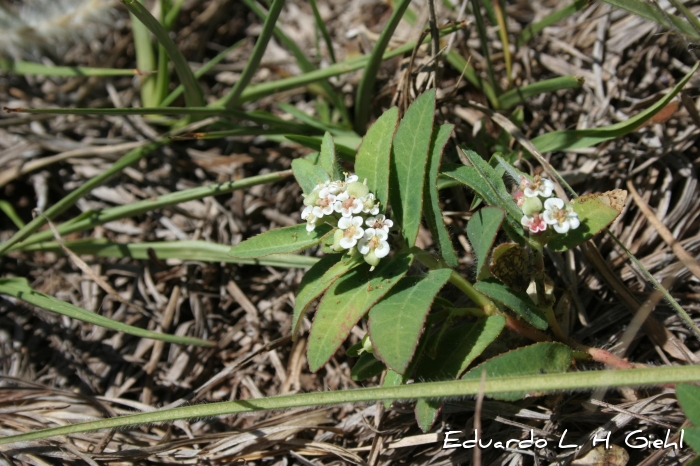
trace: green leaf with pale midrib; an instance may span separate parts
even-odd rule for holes
[[[309,367],[313,373],[323,366],[343,343],[356,323],[364,316],[377,301],[387,294],[396,283],[405,275],[412,260],[413,256],[409,254],[401,254],[390,259],[385,257],[374,271],[369,272],[369,267],[366,263],[332,284],[323,297],[316,312],[309,337],[307,350]]]
[[[215,343],[195,338],[164,334],[143,329],[122,323],[78,307],[66,302],[32,289],[26,279],[20,278],[0,278],[0,294],[11,296],[48,311],[113,330],[144,338],[154,339],[177,344],[205,346],[215,346]]]
[[[549,231],[550,238],[546,245],[552,250],[558,252],[562,252],[577,246],[585,242],[604,230],[619,216],[620,212],[604,203],[593,195],[586,195],[573,200],[572,202],[573,210],[577,213],[581,223],[579,227],[569,231],[565,234],[559,234],[554,232],[554,230]]]
[[[435,352],[438,358],[432,359],[429,354],[424,354],[418,364],[416,370],[416,377],[422,380],[453,380],[459,377],[476,358],[498,337],[505,326],[505,318],[501,316],[490,316],[475,323],[449,329],[443,333],[438,332],[431,336],[431,340],[439,338]],[[431,428],[442,402],[437,400],[421,399],[416,404],[415,411],[416,419],[421,429],[426,432]],[[436,342],[431,341],[425,346],[432,347]]]
[[[326,131],[323,137],[320,149],[318,164],[333,180],[339,180],[341,174],[337,164],[335,143],[330,133]]]
[[[320,296],[337,280],[346,273],[361,263],[348,257],[343,257],[339,262],[339,255],[335,254],[326,256],[307,272],[302,279],[295,301],[292,323],[292,338],[296,339],[301,319],[311,303]]]
[[[329,175],[323,168],[318,165],[316,165],[305,159],[296,159],[292,161],[292,170],[295,178],[305,194],[311,193],[316,186],[330,180],[329,179]]]
[[[229,255],[239,258],[248,259],[267,256],[265,255],[295,252],[315,245],[321,242],[325,237],[331,233],[333,227],[327,224],[319,225],[311,232],[307,232],[305,223],[298,225],[276,229],[265,232],[246,240],[231,248]]]
[[[477,282],[474,286],[477,290],[481,292],[511,309],[536,328],[543,330],[548,327],[547,321],[542,313],[537,307],[526,293],[512,290],[495,279],[490,279]]]
[[[472,215],[467,224],[467,235],[476,255],[477,263],[477,280],[485,277],[484,272],[490,250],[495,240],[504,218],[504,214],[503,210],[497,207],[484,207]]]
[[[431,271],[426,275],[418,277],[404,277],[369,311],[369,332],[376,355],[390,368],[400,374],[405,372],[417,346],[421,335],[427,314],[430,310],[434,298],[450,277],[452,269],[439,269]]]
[[[414,246],[422,216],[424,180],[433,127],[435,108],[435,90],[430,90],[417,98],[406,112],[397,130],[393,143],[390,174],[390,197],[394,214],[394,219],[402,229],[403,235],[409,247]]]
[[[389,193],[389,175],[392,141],[397,128],[398,118],[398,107],[393,107],[383,113],[369,129],[358,149],[355,160],[355,171],[361,181],[367,180],[367,185],[380,203],[380,208],[384,211],[388,205]]]
[[[428,170],[425,180],[424,195],[426,196],[425,213],[425,218],[432,235],[439,247],[441,256],[450,267],[456,268],[458,265],[458,259],[451,240],[450,235],[444,223],[443,217],[439,202],[439,195],[437,187],[437,180],[442,154],[454,127],[453,125],[441,125],[435,132],[431,144],[431,148],[429,153]]]
[[[462,380],[476,379],[480,380],[482,376],[482,371],[486,370],[486,378],[531,375],[540,375],[559,372],[566,372],[571,364],[572,352],[570,348],[560,343],[552,342],[544,342],[517,349],[495,357],[477,366],[462,377]],[[529,394],[525,391],[517,391],[509,393],[503,393],[492,397],[499,400],[514,401],[522,398]]]

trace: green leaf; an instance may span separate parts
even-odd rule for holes
[[[403,277],[382,300],[375,304],[369,313],[369,332],[376,355],[390,368],[400,374],[404,374],[412,358],[424,328],[425,319],[435,297],[440,290],[447,282],[450,277],[452,270],[447,268],[430,271],[426,276]]]
[[[686,416],[690,422],[696,426],[700,427],[700,387],[692,385],[683,384],[683,385],[676,385],[676,396]]]
[[[323,366],[343,343],[356,323],[367,313],[376,302],[389,292],[394,285],[406,274],[413,258],[411,254],[400,254],[391,259],[384,259],[373,272],[369,272],[367,263],[356,269],[339,280],[335,281],[326,292],[320,303],[316,312],[310,333],[307,351],[310,371],[315,372]]]
[[[361,263],[346,256],[339,261],[339,254],[332,254],[324,257],[305,274],[301,281],[295,301],[292,324],[292,336],[295,341],[302,318],[311,303],[320,296],[337,280],[346,273]]]
[[[8,202],[4,200],[0,200],[0,210],[4,212],[7,216],[15,225],[18,229],[22,229],[25,225],[25,224],[16,212],[13,206]]]
[[[685,442],[689,444],[696,452],[700,453],[700,428],[694,427],[696,428],[687,428],[683,429],[684,431],[684,438]]]
[[[479,355],[498,337],[505,326],[505,318],[501,316],[491,316],[474,323],[448,329],[444,333],[438,332],[431,336],[428,345],[432,346],[436,344],[435,358],[431,358],[426,352],[417,365],[416,377],[422,380],[456,380]],[[416,403],[415,414],[419,427],[425,432],[431,429],[443,401],[432,399],[421,399]]]
[[[624,190],[615,190],[600,194],[590,194],[578,197],[571,202],[573,209],[577,214],[581,223],[579,227],[569,231],[565,234],[558,234],[552,230],[548,230],[549,239],[546,245],[555,252],[561,252],[575,247],[590,239],[608,227],[619,215],[621,211],[620,200],[626,198],[628,192]],[[617,209],[611,206],[617,206]]]
[[[543,153],[555,151],[590,147],[605,141],[620,137],[636,130],[672,101],[688,82],[696,71],[700,63],[699,61],[691,70],[672,90],[656,103],[634,117],[607,127],[584,130],[564,130],[551,132],[537,137],[531,141],[539,151]]]
[[[576,76],[562,76],[554,78],[542,80],[528,85],[512,89],[502,94],[499,98],[502,109],[507,109],[519,104],[529,98],[544,93],[552,93],[563,89],[580,88],[584,83],[584,78]]]
[[[381,115],[369,129],[358,150],[355,161],[355,171],[361,181],[367,180],[367,185],[380,203],[380,208],[385,212],[389,198],[389,172],[392,143],[398,122],[398,107],[393,107]]]
[[[476,255],[477,263],[477,279],[481,279],[488,275],[486,266],[489,253],[497,235],[505,216],[504,211],[497,207],[484,207],[471,216],[466,229],[468,238]]]
[[[294,252],[311,247],[321,242],[333,230],[332,226],[325,224],[319,225],[311,232],[306,232],[306,224],[300,224],[298,225],[276,229],[265,232],[248,239],[231,248],[228,255],[239,258],[257,258],[272,254],[287,253]]]
[[[390,196],[395,219],[403,231],[403,235],[409,247],[413,246],[419,230],[423,205],[423,188],[429,149],[431,140],[435,107],[435,93],[434,89],[419,96],[409,108],[400,123],[394,138],[391,161],[390,180]]]
[[[562,343],[544,342],[511,351],[493,358],[477,366],[462,377],[463,380],[475,379],[479,380],[482,375],[482,371],[486,370],[486,379],[511,376],[539,375],[550,373],[559,373],[566,372],[571,364],[572,350]],[[525,392],[512,392],[498,395],[492,397],[499,400],[514,401],[523,398],[529,394]]]
[[[316,185],[329,181],[329,176],[323,168],[310,162],[309,160],[303,159],[296,159],[292,161],[292,170],[295,178],[305,194],[311,193]]]
[[[488,205],[499,207],[504,207],[501,197],[497,195],[492,186],[488,184],[474,167],[454,164],[446,164],[443,169],[442,174],[448,177],[456,180],[464,184],[485,200]],[[515,235],[514,240],[519,240],[519,242],[524,242],[524,234],[520,220],[522,213],[520,213],[520,217],[513,217],[514,212],[505,217],[506,222],[504,226],[509,228],[508,232]],[[513,202],[515,209],[517,209],[517,205]],[[502,189],[506,190],[504,184]]]
[[[384,364],[370,353],[365,352],[360,355],[359,359],[353,367],[351,373],[352,380],[357,381],[361,381],[381,374],[385,369]]]
[[[323,143],[323,138],[316,136],[307,136],[292,134],[288,134],[283,137],[288,140],[317,151],[321,151]],[[353,161],[355,157],[356,151],[352,148],[336,141],[334,144],[336,153],[344,159],[348,161]],[[319,163],[321,159],[319,156]]]
[[[458,259],[451,240],[450,235],[444,223],[442,212],[439,203],[439,195],[437,187],[437,178],[442,155],[445,147],[453,130],[454,125],[441,125],[434,133],[429,156],[428,169],[428,173],[425,179],[424,195],[426,196],[427,200],[424,211],[427,224],[435,241],[438,245],[442,257],[449,266],[455,268],[458,266]]]
[[[339,180],[341,175],[336,159],[336,153],[335,144],[331,135],[329,132],[325,132],[322,140],[318,164],[333,180]]]
[[[547,328],[548,324],[544,316],[534,303],[526,293],[512,290],[505,285],[494,279],[490,279],[477,282],[474,286],[477,290],[483,293],[489,297],[501,303],[512,310],[536,328],[543,330]]]
[[[153,339],[177,344],[205,346],[215,346],[215,343],[196,338],[158,333],[119,322],[89,311],[32,289],[25,278],[0,278],[0,294],[8,295],[45,310],[113,330],[144,338]]]

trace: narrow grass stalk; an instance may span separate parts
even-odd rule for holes
[[[0,210],[5,213],[5,214],[15,225],[19,229],[24,228],[25,224],[16,212],[13,206],[9,202],[4,200],[0,200]]]
[[[314,16],[316,23],[316,25],[322,36],[327,47],[330,59],[332,63],[336,63],[336,59],[334,51],[333,46],[332,40],[323,20],[318,9],[317,5],[316,0],[309,0],[310,5],[313,11]]]
[[[394,10],[389,20],[382,31],[370,54],[365,70],[358,86],[357,95],[355,103],[355,131],[361,135],[365,135],[367,123],[369,119],[370,111],[371,98],[374,92],[374,85],[376,81],[376,76],[389,42],[404,13],[408,7],[411,0],[399,0],[395,6]]]
[[[298,65],[303,73],[307,73],[317,69],[315,65],[310,61],[296,43],[287,36],[279,27],[275,26],[274,31],[275,36],[280,42],[285,47],[294,55]],[[343,121],[349,126],[350,120],[347,110],[342,98],[325,79],[320,82],[309,86],[309,91],[322,95],[326,98],[340,111]],[[245,5],[261,18],[265,20],[267,16],[267,12],[262,9],[254,0],[242,0]],[[336,59],[333,59],[334,64]]]
[[[16,113],[67,115],[114,115],[118,116],[139,115],[183,115],[207,117],[227,117],[267,125],[273,128],[283,129],[289,132],[299,132],[303,133],[314,129],[300,124],[288,122],[273,115],[263,112],[245,112],[240,110],[219,108],[201,107],[154,107],[152,108],[43,108],[39,109],[21,108],[5,108],[6,111]]]
[[[184,345],[215,346],[214,343],[196,338],[179,336],[159,333],[125,324],[86,310],[48,295],[39,292],[31,288],[25,279],[0,279],[0,294],[11,296],[20,300],[48,311],[113,330],[144,338],[159,340]]]
[[[152,32],[158,41],[164,48],[173,63],[181,83],[184,86],[185,98],[187,106],[195,107],[204,106],[204,101],[202,91],[189,66],[186,60],[161,24],[152,15],[142,4],[134,0],[121,0],[132,14]]]
[[[572,372],[563,374],[555,373],[526,376],[492,378],[484,380],[462,380],[413,384],[372,388],[318,392],[188,406],[57,427],[0,438],[0,445],[4,445],[84,432],[185,419],[230,415],[251,412],[302,407],[315,407],[335,404],[418,399],[440,399],[454,397],[474,396],[481,392],[487,395],[521,392],[541,394],[569,390],[588,390],[601,387],[629,387],[700,381],[700,366],[671,366],[637,369]]]
[[[153,107],[158,105],[156,88],[157,84],[157,77],[153,74],[157,69],[157,61],[151,41],[150,33],[147,27],[130,11],[131,26],[137,65],[140,70],[150,73],[140,78],[140,91],[142,106],[149,107]]]
[[[260,99],[260,98],[280,92],[309,85],[309,84],[364,68],[367,66],[370,56],[366,55],[360,57],[352,58],[328,67],[299,75],[275,81],[257,84],[248,86],[239,99],[239,103]],[[384,53],[382,60],[386,60],[409,52],[414,49],[416,44],[414,40]],[[441,36],[449,34],[464,28],[465,24],[446,26],[440,30]],[[426,43],[431,39],[427,36],[422,43]]]
[[[131,151],[123,156],[104,172],[92,178],[76,189],[67,195],[58,202],[46,210],[44,214],[47,218],[52,220],[72,206],[81,198],[91,191],[105,182],[128,166],[136,162],[146,155],[157,149],[165,144],[164,140],[160,140]],[[0,244],[0,255],[4,254],[13,246],[23,240],[36,231],[45,223],[44,216],[37,216],[23,228],[18,231],[14,236],[4,243]],[[47,237],[51,237],[51,231]]]
[[[89,212],[77,219],[56,226],[57,231],[62,236],[77,232],[85,231],[94,227],[108,222],[138,215],[154,210],[205,197],[225,194],[240,189],[248,188],[256,185],[276,182],[284,179],[292,175],[291,169],[283,171],[251,177],[239,180],[226,182],[179,191],[164,195],[154,199],[149,199],[96,212]],[[19,244],[14,243],[8,247],[6,243],[1,246],[17,250],[39,242],[51,240],[54,235],[49,231],[43,231],[35,234],[25,241]]]
[[[263,25],[261,33],[256,42],[252,53],[239,78],[227,95],[217,101],[214,105],[228,108],[238,105],[243,92],[248,85],[254,74],[257,70],[268,43],[274,31],[275,24],[281,12],[285,0],[273,0],[272,4]]]
[[[580,88],[584,82],[583,78],[575,76],[564,76],[536,82],[532,84],[517,88],[512,89],[502,94],[499,98],[502,109],[507,109],[519,104],[530,97],[544,93],[549,93],[564,89]]]
[[[120,69],[85,67],[57,66],[49,66],[38,63],[16,60],[0,57],[0,71],[8,72],[26,76],[33,75],[38,75],[62,77],[100,77],[146,75],[148,70],[142,69]]]
[[[249,265],[256,265],[287,268],[308,268],[314,265],[319,259],[314,257],[291,254],[273,254],[257,259],[240,259],[228,255],[231,246],[194,240],[135,243],[120,243],[112,242],[102,239],[89,238],[89,239],[65,242],[66,246],[77,254],[89,254],[101,257],[122,258],[129,258],[139,260],[145,260],[153,258],[152,253],[160,260],[175,259],[186,261],[195,261]],[[24,249],[25,252],[46,251],[62,253],[62,249],[58,243],[53,241],[34,244]]]
[[[587,7],[589,3],[589,0],[575,0],[575,1],[552,13],[536,23],[531,24],[526,27],[517,38],[516,43],[519,46],[524,45],[536,35],[540,33],[543,29]]]
[[[661,292],[666,300],[676,311],[685,322],[689,329],[692,330],[696,337],[700,339],[700,330],[689,315],[671,295],[665,287],[657,281],[644,265],[637,259],[631,251],[624,246],[617,236],[612,233],[608,228],[606,231],[616,244],[620,247],[642,272],[648,281],[653,284],[654,288]]]
[[[175,22],[180,12],[185,0],[176,0],[167,13],[164,18],[163,22],[163,26],[168,30],[172,30]]]
[[[495,15],[499,29],[499,36],[502,42],[506,72],[509,85],[512,84],[512,57],[510,53],[507,24],[504,15],[501,0],[493,0],[493,7],[495,11]]]
[[[480,5],[478,0],[471,0],[472,10],[480,40],[484,60],[486,61],[487,71],[491,86],[498,95],[499,92],[494,70],[490,56],[490,52],[488,47],[489,41],[486,30],[486,26],[482,18]]]
[[[648,3],[638,0],[602,0],[606,3],[657,23],[671,30],[677,30],[691,38],[696,40],[700,40],[700,33],[696,32],[692,25],[684,19],[670,15],[666,15],[658,11],[655,7]]]

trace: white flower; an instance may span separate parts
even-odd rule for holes
[[[315,201],[315,205],[313,208],[313,214],[317,217],[321,218],[325,215],[330,215],[334,212],[334,208],[336,200],[336,195],[330,194],[326,188],[320,190],[318,199]]]
[[[542,216],[538,213],[535,213],[531,216],[524,215],[521,219],[521,224],[529,229],[531,233],[537,233],[542,232],[546,230],[547,225]]]
[[[577,229],[580,225],[580,221],[576,212],[574,212],[572,206],[567,204],[560,198],[550,198],[545,201],[544,206],[545,210],[542,215],[545,222],[553,227],[558,233],[565,234],[571,229]]]
[[[536,175],[531,182],[524,181],[525,189],[523,190],[526,197],[533,197],[540,196],[544,198],[548,198],[552,195],[554,188],[554,184],[550,180],[546,178],[542,178],[538,175]]]
[[[354,214],[357,214],[361,212],[363,208],[363,204],[361,200],[351,196],[350,197],[346,191],[336,196],[336,200],[334,206],[335,211],[340,213],[344,217],[350,217]]]
[[[379,212],[379,203],[375,201],[376,199],[374,194],[369,193],[361,199],[363,204],[363,208],[362,213],[368,213],[372,215],[377,215]]]
[[[338,222],[339,229],[343,230],[343,236],[338,243],[345,249],[350,249],[356,245],[358,240],[363,237],[364,231],[361,227],[363,222],[362,217],[357,216],[355,217],[342,217]]]
[[[345,173],[345,183],[347,184],[358,181],[359,179],[360,178],[356,175],[351,175],[347,173]]]
[[[366,226],[378,230],[382,230],[387,233],[388,233],[391,227],[393,227],[393,221],[387,218],[383,215],[378,215],[373,217],[368,217],[365,222]]]
[[[313,212],[313,206],[311,206],[309,205],[304,208],[301,213],[301,218],[302,220],[306,220]]]
[[[364,235],[358,244],[358,250],[361,254],[366,255],[373,251],[376,258],[380,259],[387,256],[390,252],[390,248],[387,241],[388,235],[384,230],[380,229],[369,228],[364,231]]]
[[[312,214],[311,212],[306,218],[307,223],[306,228],[307,232],[310,232],[314,230],[316,225],[317,225],[319,218]]]

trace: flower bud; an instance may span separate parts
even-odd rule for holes
[[[372,346],[372,344],[368,334],[366,334],[362,339],[362,347],[363,351],[372,354],[374,353],[374,349]]]
[[[331,249],[338,252],[342,251],[344,248],[340,245],[340,241],[343,237],[343,230],[337,229],[336,229],[334,233],[333,242]]]
[[[303,204],[307,206],[314,206],[319,199],[319,190],[314,189],[312,192],[304,196]]]
[[[540,213],[543,209],[543,205],[541,201],[538,197],[526,197],[522,205],[522,210],[525,215],[530,216],[536,213]]]
[[[369,193],[369,189],[364,183],[357,181],[348,184],[346,191],[351,197],[359,198],[363,198],[365,196]]]
[[[370,249],[368,253],[364,255],[364,258],[365,262],[372,266],[371,270],[379,264],[380,258],[376,257],[374,249]]]

